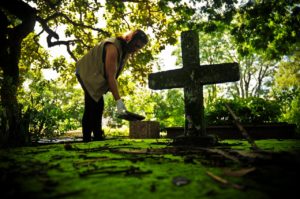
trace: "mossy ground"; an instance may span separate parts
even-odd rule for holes
[[[111,138],[104,141],[86,143],[52,144],[0,150],[0,168],[1,198],[131,198],[223,198],[273,198],[280,197],[287,198],[297,192],[300,164],[300,140],[260,140],[255,142],[262,151],[255,152],[251,150],[249,144],[242,140],[229,140],[223,141],[217,146],[211,148],[191,147],[174,147],[170,145],[171,140],[165,139],[146,139],[142,140],[130,139]]]

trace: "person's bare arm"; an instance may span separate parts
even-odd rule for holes
[[[117,66],[118,52],[116,47],[112,44],[107,44],[105,48],[106,48],[106,56],[105,63],[106,75],[109,87],[111,92],[113,96],[116,101],[120,99],[116,77],[117,70]]]

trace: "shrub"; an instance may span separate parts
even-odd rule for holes
[[[226,103],[239,118],[241,123],[263,123],[278,122],[278,117],[279,119],[281,113],[280,109],[280,105],[274,101],[264,99],[255,97],[245,99],[244,98],[226,99],[220,98],[218,99],[208,107],[206,109],[206,118],[208,125],[224,124],[228,124],[232,123],[232,118],[230,114],[225,105]]]

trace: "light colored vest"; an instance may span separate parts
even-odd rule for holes
[[[78,61],[76,63],[76,73],[80,78],[82,86],[97,103],[101,97],[109,90],[109,86],[107,80],[105,79],[105,75],[104,62],[103,57],[104,47],[106,43],[110,43],[114,44],[117,48],[118,52],[117,69],[117,74],[121,74],[120,73],[123,67],[127,60],[128,56],[123,56],[123,52],[122,48],[121,41],[115,38],[110,38],[101,42],[92,49]],[[123,59],[122,61],[122,57],[126,57]]]

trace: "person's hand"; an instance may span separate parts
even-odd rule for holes
[[[123,103],[122,99],[120,99],[116,101],[117,109],[117,113],[120,114],[125,114],[127,110],[124,103]]]

